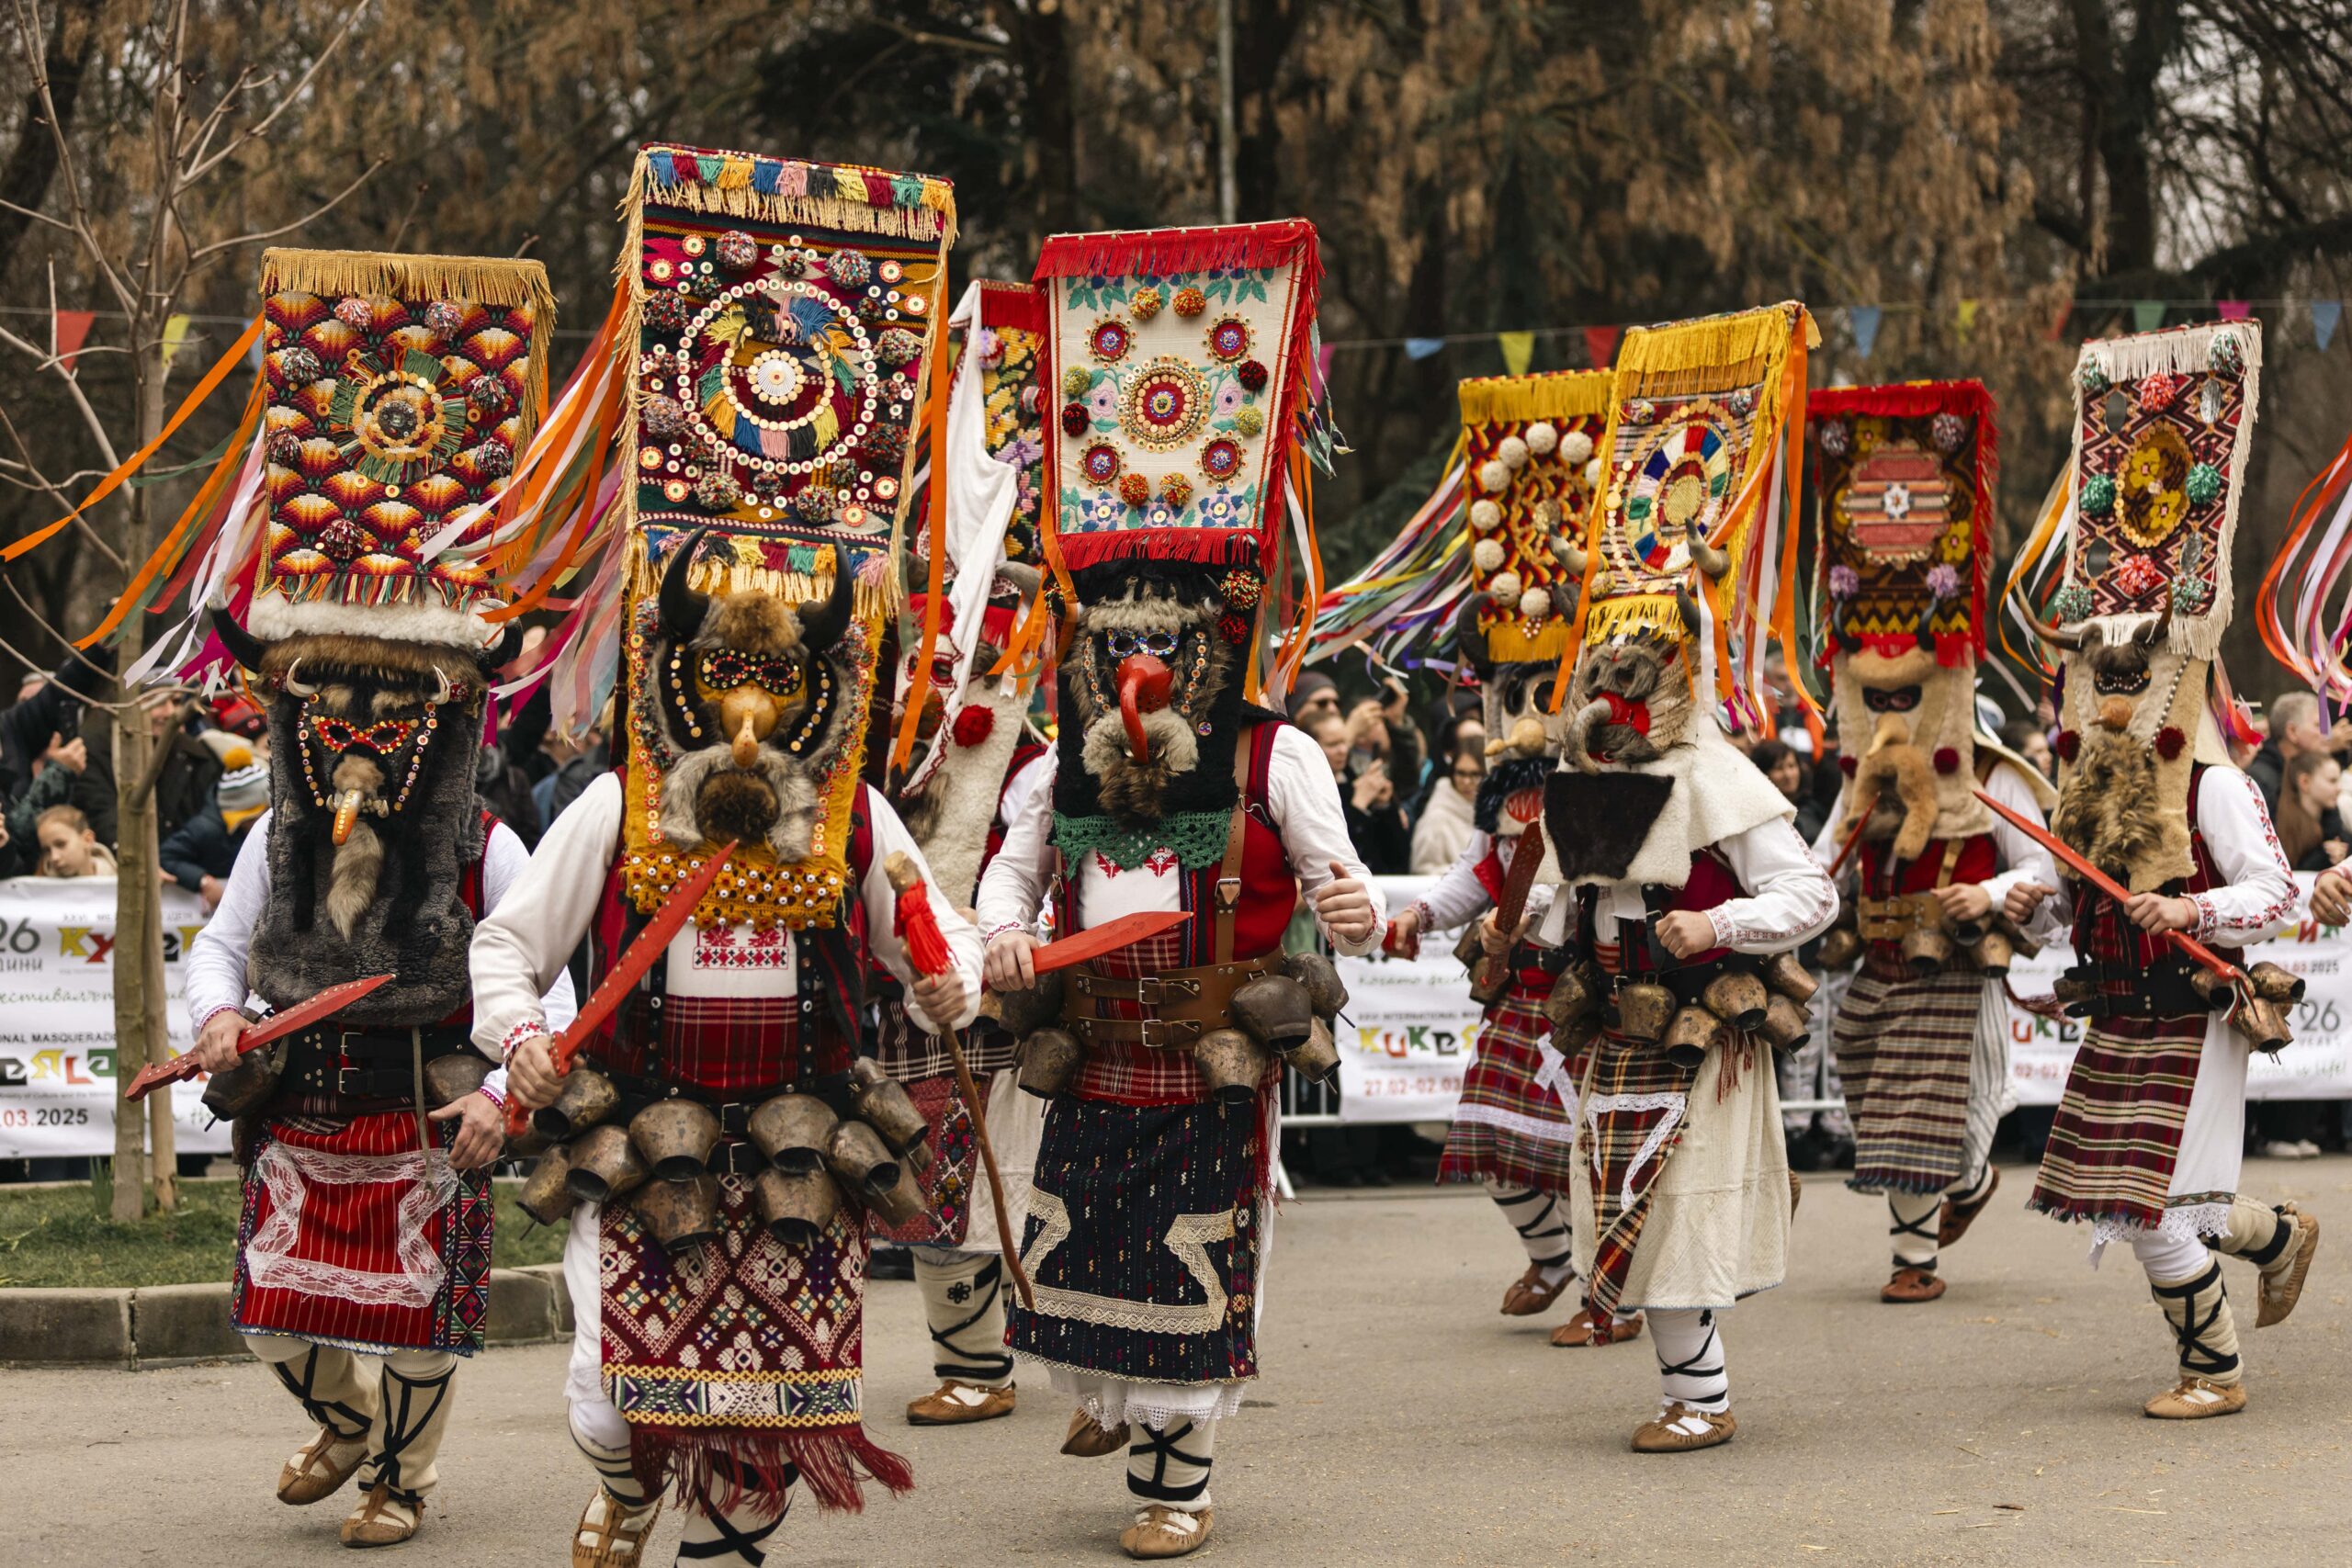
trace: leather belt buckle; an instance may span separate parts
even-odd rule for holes
[[[365,1088],[355,1084],[353,1076],[367,1074],[367,1069],[345,1066],[334,1068],[333,1093],[346,1098],[369,1098]]]
[[[1238,908],[1241,890],[1241,879],[1238,877],[1220,877],[1216,884],[1216,898],[1221,911],[1230,911]]]
[[[740,1138],[747,1135],[748,1120],[753,1107],[743,1101],[729,1101],[718,1107],[718,1118],[723,1134]]]

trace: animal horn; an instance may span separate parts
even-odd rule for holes
[[[216,637],[243,669],[260,671],[271,646],[255,637],[237,621],[226,604],[216,604],[211,608],[211,618]]]
[[[1455,615],[1453,626],[1456,644],[1461,655],[1470,662],[1473,668],[1482,673],[1490,667],[1485,638],[1479,634],[1478,618],[1481,612],[1489,603],[1489,596],[1483,592],[1474,591],[1466,595]]]
[[[663,573],[659,600],[660,615],[665,634],[675,641],[694,637],[702,627],[708,597],[692,589],[690,581],[690,566],[705,536],[699,529],[676,547]]]
[[[482,650],[479,660],[486,672],[502,669],[513,662],[521,650],[526,630],[518,621],[509,621],[498,641]]]
[[[1593,726],[1605,720],[1610,711],[1607,702],[1597,697],[1577,712],[1571,720],[1566,735],[1567,751],[1582,773],[1592,773],[1599,772],[1589,753],[1589,738]]]
[[[1701,525],[1695,522],[1686,525],[1690,558],[1710,581],[1718,581],[1727,573],[1730,568],[1730,559],[1727,553],[1709,543]]]
[[[2024,619],[2034,634],[2052,646],[2069,650],[2078,650],[2084,646],[2085,637],[2081,631],[2068,632],[2052,624],[2046,624],[2028,615]]]
[[[290,663],[282,679],[284,691],[299,698],[309,698],[317,695],[317,688],[300,681],[299,674],[300,660],[298,657]]]
[[[1579,545],[1566,536],[1557,536],[1551,541],[1552,551],[1570,576],[1580,581],[1585,573],[1588,558],[1586,550]]]
[[[446,705],[451,700],[453,689],[447,673],[436,665],[434,671],[436,682],[436,694],[431,700],[431,705],[437,706]]]
[[[1678,583],[1675,589],[1675,597],[1687,630],[1690,636],[1698,636],[1702,628],[1698,604],[1687,586]]]
[[[854,571],[842,552],[836,547],[836,569],[828,598],[802,604],[798,610],[800,641],[805,649],[814,650],[831,647],[848,628],[854,609]]]

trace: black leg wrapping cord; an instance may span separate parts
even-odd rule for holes
[[[1194,1432],[1193,1424],[1189,1421],[1162,1431],[1142,1425],[1136,1426],[1137,1440],[1130,1444],[1127,1484],[1132,1494],[1149,1502],[1179,1506],[1198,1500],[1207,1490],[1213,1458],[1187,1452],[1177,1445]],[[1167,1473],[1172,1461],[1200,1472],[1200,1479],[1188,1484],[1170,1483]],[[1137,1461],[1147,1459],[1152,1466],[1148,1479],[1136,1472]]]
[[[1000,1347],[992,1353],[967,1352],[954,1344],[955,1339],[995,1311],[1001,1289],[1002,1264],[1001,1258],[991,1257],[970,1280],[972,1311],[944,1329],[932,1327],[927,1331],[939,1352],[953,1359],[934,1359],[934,1375],[944,1379],[1000,1380],[1008,1377],[1013,1370],[1012,1357]]]
[[[403,1485],[402,1455],[430,1426],[444,1402],[449,1398],[456,1365],[436,1376],[412,1379],[395,1371],[387,1362],[380,1371],[379,1395],[384,1410],[385,1432],[382,1453],[369,1456],[360,1480],[367,1485],[386,1484],[395,1496],[415,1507],[421,1500],[420,1495]]]
[[[1713,1312],[1702,1312],[1699,1322],[1707,1333],[1698,1350],[1686,1360],[1670,1364],[1660,1355],[1661,1383],[1668,1389],[1668,1396],[1715,1403],[1727,1399],[1727,1377]],[[1679,1377],[1704,1389],[1703,1393],[1687,1388],[1679,1394],[1664,1381]]]
[[[1526,1246],[1532,1262],[1540,1268],[1555,1269],[1570,1259],[1571,1229],[1560,1214],[1556,1199],[1551,1194],[1529,1188],[1509,1196],[1498,1192],[1493,1199]],[[1543,1257],[1536,1256],[1538,1249],[1556,1246],[1556,1249]]]
[[[2204,1337],[2228,1310],[2226,1293],[2217,1261],[2197,1279],[2173,1285],[2151,1283],[2151,1290],[2161,1303],[2167,1299],[2180,1300],[2186,1304],[2177,1322],[2170,1311],[2165,1314],[2177,1343],[2182,1371],[2211,1379],[2225,1378],[2240,1370],[2240,1358],[2235,1353],[2218,1351],[2204,1343]],[[2213,1306],[2200,1316],[2194,1303],[2195,1298],[2209,1290],[2213,1292]]]
[[[2258,1268],[2267,1267],[2282,1254],[2296,1235],[2296,1225],[2274,1205],[2272,1212],[2277,1220],[2277,1225],[2270,1239],[2260,1247],[2240,1252],[2235,1255]]]
[[[766,1560],[761,1544],[782,1525],[790,1508],[789,1488],[798,1480],[797,1468],[786,1465],[781,1491],[787,1494],[777,1514],[748,1529],[741,1529],[705,1497],[696,1522],[707,1522],[718,1538],[709,1541],[682,1540],[676,1555],[679,1562],[712,1560],[731,1556],[756,1568]],[[763,1478],[758,1468],[719,1456],[713,1459],[713,1468],[732,1480],[747,1494],[763,1488]]]
[[[333,1431],[343,1440],[355,1441],[366,1436],[370,1425],[369,1417],[343,1402],[320,1400],[314,1391],[320,1347],[313,1346],[298,1362],[267,1362],[282,1384],[297,1398],[311,1419]]]
[[[1932,1249],[1937,1245],[1940,1208],[1932,1207],[1916,1220],[1904,1221],[1890,1208],[1891,1223],[1888,1233],[1891,1238],[1911,1235],[1925,1240]],[[1938,1259],[1932,1258],[1925,1263],[1915,1263],[1904,1258],[1898,1250],[1893,1256],[1893,1263],[1897,1268],[1914,1268],[1931,1274],[1936,1270]]]

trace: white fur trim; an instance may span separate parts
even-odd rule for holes
[[[496,604],[482,600],[462,610],[435,602],[371,606],[326,602],[298,603],[277,593],[262,593],[254,600],[245,623],[249,633],[266,642],[302,634],[369,637],[390,641],[445,645],[473,652],[492,645],[502,634],[481,617]]]

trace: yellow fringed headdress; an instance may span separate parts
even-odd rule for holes
[[[1596,370],[1464,380],[1458,387],[1470,501],[1464,512],[1470,542],[1471,582],[1481,596],[1474,635],[1484,634],[1486,659],[1496,663],[1557,660],[1569,644],[1579,576],[1575,565],[1600,475],[1594,457],[1609,415],[1612,378],[1609,371]]]

